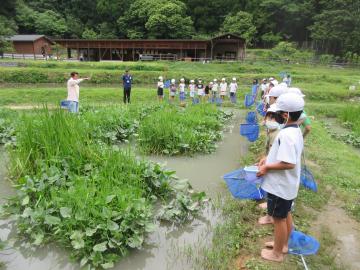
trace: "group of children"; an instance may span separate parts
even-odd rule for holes
[[[173,102],[178,91],[179,93],[180,103],[184,104],[188,92],[191,99],[194,104],[197,99],[201,102],[212,100],[213,101],[217,99],[217,98],[221,98],[221,100],[225,100],[225,98],[228,94],[229,89],[230,98],[232,102],[236,102],[236,93],[238,89],[237,79],[234,77],[229,85],[223,77],[219,84],[217,78],[205,85],[203,81],[199,78],[195,83],[195,80],[190,80],[188,85],[186,85],[184,77],[180,79],[180,83],[177,85],[175,79],[171,79],[169,87],[169,96],[170,102]],[[165,85],[164,80],[162,76],[158,77],[157,90],[158,99],[162,101],[164,97],[164,91]]]
[[[263,123],[267,129],[266,150],[266,155],[259,160],[258,167],[258,176],[264,178],[261,187],[267,194],[267,202],[259,206],[263,208],[267,208],[267,215],[259,219],[259,224],[274,224],[274,241],[265,243],[265,248],[261,252],[261,257],[266,260],[281,262],[284,260],[284,256],[288,251],[288,241],[294,226],[291,211],[293,208],[293,203],[297,196],[300,183],[301,171],[301,162],[304,144],[304,138],[309,133],[311,122],[304,110],[304,96],[300,89],[289,87],[291,84],[291,80],[284,81],[280,83],[272,77],[268,80],[263,80],[260,86],[262,93],[262,99],[265,105],[266,114]]]

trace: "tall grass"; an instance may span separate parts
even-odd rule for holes
[[[180,223],[192,218],[199,209],[204,198],[204,193],[193,193],[188,182],[176,179],[173,172],[164,171],[159,165],[140,160],[129,152],[119,150],[99,142],[93,131],[103,118],[101,113],[97,115],[73,115],[60,110],[50,111],[45,109],[32,115],[25,115],[19,120],[17,143],[11,150],[11,176],[17,180],[19,192],[5,207],[9,214],[15,215],[19,239],[25,239],[36,247],[49,242],[55,242],[70,250],[73,257],[80,261],[81,266],[87,264],[96,268],[110,268],[118,258],[125,255],[129,248],[140,248],[143,244],[146,233],[153,230],[156,218]],[[122,110],[126,114],[144,117],[144,110]],[[109,121],[101,124],[111,124],[121,110],[114,111]],[[154,210],[153,205],[158,202],[159,210]]]
[[[209,153],[216,149],[216,143],[221,137],[221,129],[226,118],[225,114],[214,106],[206,104],[207,105],[191,106],[185,109],[172,106],[167,106],[161,110],[152,113],[146,117],[141,123],[139,129],[139,145],[141,150],[146,153],[174,155],[181,154],[190,154],[198,152]]]
[[[360,136],[360,106],[347,106],[345,107],[344,107],[339,116],[340,120],[347,124],[347,126],[351,128],[354,133],[358,136]]]

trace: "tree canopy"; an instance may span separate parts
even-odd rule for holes
[[[201,0],[136,0],[132,1],[118,0],[1,0],[0,12],[1,36],[12,33],[29,34],[45,34],[51,37],[74,38],[128,38],[132,39],[143,38],[206,38],[226,32],[236,33],[246,39],[247,43],[260,47],[273,47],[281,41],[294,42],[301,47],[308,48],[312,47],[325,53],[345,54],[349,52],[360,54],[360,1],[347,0],[209,0],[205,2]]]

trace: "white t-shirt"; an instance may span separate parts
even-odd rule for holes
[[[266,83],[262,83],[261,86],[261,90],[264,94],[267,89],[268,85]]]
[[[263,176],[264,180],[261,186],[265,191],[287,200],[294,200],[297,196],[300,183],[301,165],[301,156],[303,149],[303,136],[300,128],[296,127],[286,127],[281,129],[274,141],[266,159],[266,164],[281,162],[281,161],[295,165],[295,169],[285,170],[270,170]]]
[[[227,83],[226,82],[224,83],[220,83],[220,89],[221,95],[225,95],[227,90]]]
[[[232,83],[234,82],[230,83],[230,87],[229,85],[230,91],[232,93],[236,93],[236,92],[238,88],[238,87],[237,83]]]
[[[189,85],[190,97],[194,97],[195,93],[195,85],[193,84],[191,84]]]
[[[185,83],[180,83],[179,86],[179,91],[181,92],[185,92]]]
[[[213,92],[217,92],[218,88],[218,84],[216,83],[214,83],[212,89]]]
[[[164,83],[161,81],[160,80],[157,84],[158,88],[164,88]]]
[[[83,81],[83,79],[78,79],[76,80],[72,78],[70,78],[67,83],[67,88],[68,94],[67,99],[68,101],[72,101],[79,102],[79,83]]]

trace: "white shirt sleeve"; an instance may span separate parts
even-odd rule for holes
[[[297,163],[297,159],[296,148],[295,143],[287,136],[278,136],[279,140],[274,142],[275,143],[280,143],[276,157],[277,160],[280,161],[292,164],[296,164]]]

